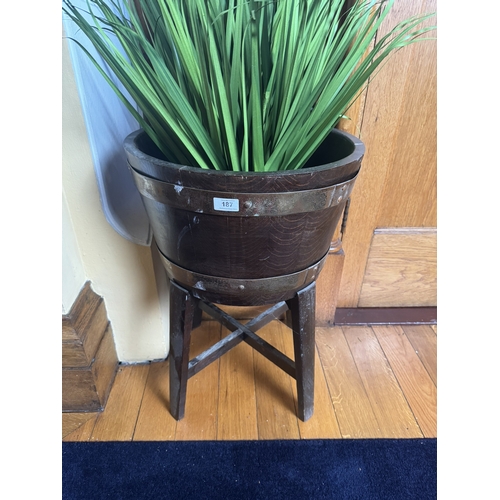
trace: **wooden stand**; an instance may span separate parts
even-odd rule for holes
[[[170,286],[170,410],[173,417],[179,421],[184,415],[188,379],[240,343],[244,341],[288,374],[296,379],[298,399],[298,417],[305,422],[312,416],[314,408],[315,319],[315,280],[297,291],[288,300],[280,300],[281,294],[277,296],[277,303],[244,325],[209,301],[205,300],[197,293],[171,279]],[[189,349],[192,330],[200,325],[202,310],[233,332],[195,358],[189,360]],[[254,333],[273,320],[282,318],[285,313],[285,323],[293,330],[295,362]],[[244,302],[245,297],[240,295],[239,300]],[[255,305],[249,301],[248,305]]]
[[[314,368],[315,284],[328,255],[332,240],[354,186],[365,150],[363,142],[349,134],[333,129],[302,170],[265,173],[223,171],[173,164],[163,160],[159,151],[144,131],[139,130],[129,135],[124,144],[132,176],[144,203],[161,259],[171,283],[171,411],[176,420],[183,417],[188,378],[243,340],[297,380],[299,417],[305,421],[313,414]],[[203,310],[232,331],[229,336],[193,360],[188,360],[191,331],[200,321]],[[285,313],[293,331],[295,362],[254,334],[257,329]],[[243,306],[275,305],[245,325],[213,305]],[[327,322],[333,311],[319,318]]]

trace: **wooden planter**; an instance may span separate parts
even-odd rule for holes
[[[172,164],[160,159],[161,155],[143,131],[136,131],[125,140],[125,148],[136,185],[142,197],[162,260],[170,280],[170,412],[178,421],[184,414],[188,379],[244,340],[297,381],[297,414],[304,422],[312,416],[314,407],[315,312],[315,282],[326,259],[334,232],[354,185],[364,152],[364,146],[358,139],[346,133],[334,130],[304,168],[298,171],[267,173],[247,173],[214,171]],[[194,359],[188,359],[192,329],[200,324],[202,310],[232,332]],[[283,318],[293,331],[294,361],[254,333],[274,319]],[[217,307],[213,303],[232,305],[259,305],[273,303],[272,307],[244,325]]]
[[[140,192],[169,277],[181,283],[211,302],[233,305],[260,304],[291,298],[296,292],[316,279],[328,252],[333,235],[354,185],[364,152],[363,142],[351,135],[335,129],[302,170],[266,173],[249,173],[209,170],[173,164],[161,159],[162,155],[144,132],[139,130],[128,136],[124,145],[135,182]]]

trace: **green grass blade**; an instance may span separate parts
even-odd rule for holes
[[[301,168],[353,101],[394,52],[422,40],[435,27],[427,26],[430,15],[415,16],[398,23],[387,35],[379,36],[379,29],[393,7],[394,0],[356,0],[350,9],[344,10],[344,0],[168,0],[86,0],[89,21],[69,0],[63,0],[63,10],[83,32],[133,100],[129,100],[87,50],[79,44],[123,103],[169,160],[219,170],[228,169],[262,172]]]

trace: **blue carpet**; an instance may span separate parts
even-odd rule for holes
[[[183,442],[119,442],[63,443],[63,500],[181,499],[239,499],[280,499],[319,500],[324,499],[377,500],[435,499],[437,495],[437,439],[358,439],[354,440],[211,441]]]

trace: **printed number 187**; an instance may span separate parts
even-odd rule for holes
[[[226,211],[231,211],[238,212],[239,210],[239,200],[237,199],[214,198],[213,201],[215,210]]]

